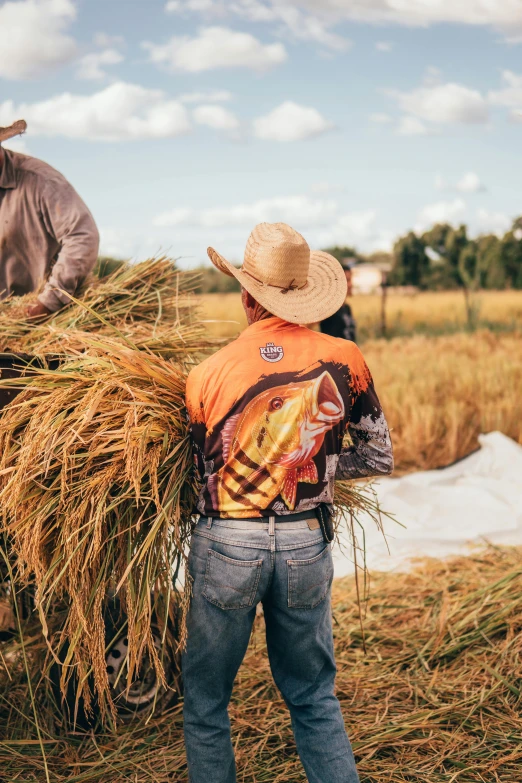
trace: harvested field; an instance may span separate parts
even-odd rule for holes
[[[424,561],[410,574],[375,574],[364,625],[368,652],[364,655],[352,578],[334,585],[334,611],[339,693],[363,783],[518,783],[521,778],[522,736],[520,659],[522,647],[522,550],[513,548],[500,550],[491,548],[468,557],[442,561]],[[10,725],[9,736],[0,743],[0,768],[6,781],[90,783],[161,783],[186,781],[180,706],[138,728],[125,727],[117,734],[64,735],[47,702],[38,704],[39,741],[21,667],[10,682],[4,679],[0,705],[0,726]],[[296,759],[287,711],[271,679],[263,644],[262,620],[239,676],[231,709],[240,780],[245,783],[301,783],[305,778]]]
[[[393,436],[396,472],[428,469],[446,465],[478,448],[477,435],[497,429],[522,444],[522,400],[519,391],[522,387],[522,334],[497,334],[483,330],[472,334],[459,334],[441,337],[425,337],[397,338],[391,341],[375,340],[364,344],[363,352],[371,369]]]
[[[405,336],[420,333],[428,335],[449,334],[465,330],[467,326],[464,296],[460,291],[442,292],[420,292],[412,294],[389,294],[387,308],[388,337]],[[499,331],[518,330],[522,323],[522,291],[484,291],[475,297],[477,325]],[[203,318],[221,323],[208,323],[209,334],[221,337],[234,337],[246,324],[238,294],[207,294],[202,297]],[[360,295],[350,299],[358,325],[359,339],[363,341],[380,336],[380,297],[376,295]]]

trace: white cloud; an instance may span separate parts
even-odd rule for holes
[[[424,26],[441,23],[456,23],[483,26],[490,26],[512,36],[515,30],[522,31],[522,8],[518,0],[356,0],[296,0],[291,1],[296,4],[306,8],[313,12],[321,10],[324,14],[328,13],[337,18],[366,21],[372,23],[393,23],[411,26]],[[276,4],[281,0],[271,0]]]
[[[171,38],[165,45],[143,42],[142,47],[149,52],[150,61],[174,71],[200,72],[214,69],[240,67],[260,71],[264,71],[282,63],[288,58],[286,50],[282,43],[264,44],[249,33],[235,31],[225,27],[216,27],[201,28],[196,37],[183,36]]]
[[[218,105],[207,104],[196,107],[193,112],[193,117],[196,123],[201,125],[205,125],[217,130],[232,131],[239,129],[239,122],[237,118],[234,114],[223,107]]]
[[[378,212],[373,209],[363,210],[340,214],[325,231],[319,232],[317,236],[317,244],[322,247],[333,245],[354,245],[365,252],[372,252],[376,250],[387,250],[391,249],[394,239],[393,233],[382,228],[378,222]]]
[[[306,139],[320,135],[330,130],[335,126],[329,122],[315,108],[300,105],[290,101],[286,101],[267,114],[254,120],[254,134],[260,139],[283,142],[291,142]]]
[[[88,80],[101,80],[107,77],[107,73],[101,66],[113,65],[121,63],[124,59],[120,52],[114,49],[109,48],[98,52],[93,52],[84,56],[79,60],[77,74],[78,78]]]
[[[13,116],[22,116],[27,120],[31,135],[59,136],[100,141],[113,141],[176,137],[189,131],[191,127],[186,109],[179,101],[168,99],[161,90],[148,89],[140,86],[122,82],[117,82],[96,93],[87,96],[63,93],[40,102],[15,104],[10,99],[0,104],[0,124],[7,124]]]
[[[399,105],[407,114],[422,120],[438,124],[478,124],[487,122],[489,115],[487,102],[478,91],[456,83],[426,85],[408,92],[393,91],[388,93],[396,99]]]
[[[230,258],[240,257],[248,233],[254,225],[260,222],[285,221],[304,233],[311,247],[323,247],[334,244],[354,244],[368,252],[379,249],[391,249],[395,234],[385,230],[379,225],[377,212],[373,209],[350,212],[342,212],[334,199],[298,195],[268,198],[248,203],[202,209],[179,207],[157,215],[153,222],[156,227],[166,229],[176,228],[176,236],[186,236],[188,240],[195,235],[194,228],[201,244],[221,242],[225,247]]]
[[[522,117],[522,75],[516,74],[509,70],[504,70],[502,73],[503,88],[497,91],[489,91],[488,98],[491,104],[511,109],[510,118],[515,121],[519,121]]]
[[[415,228],[418,233],[426,230],[439,223],[452,223],[463,215],[467,206],[461,198],[457,198],[451,201],[440,201],[426,206],[419,211]]]
[[[77,46],[75,40],[66,34],[66,30],[76,17],[76,9],[71,0],[9,0],[0,7],[0,77],[8,79],[27,79],[40,76],[47,71],[71,61],[77,55]]]
[[[124,40],[123,36],[117,35],[113,35],[107,34],[103,32],[99,32],[94,35],[93,41],[96,46],[100,48],[110,48],[122,46],[124,44]]]
[[[425,27],[432,24],[451,23],[491,27],[503,33],[507,39],[514,42],[522,40],[522,6],[519,0],[233,0],[168,0],[166,7],[171,12],[188,11],[219,15],[231,12],[245,16],[252,21],[270,21],[288,7],[301,11],[303,16],[314,15],[325,28],[343,20],[362,21],[377,24],[383,23]]]
[[[499,236],[503,236],[511,227],[513,220],[506,215],[498,212],[494,213],[482,208],[477,210],[476,220],[474,222],[474,228],[476,232],[480,234],[489,233],[493,233]]]
[[[430,129],[419,119],[413,116],[405,116],[401,118],[396,130],[398,135],[408,136],[421,135],[426,135],[430,133]]]
[[[389,114],[383,113],[372,113],[369,118],[372,123],[379,124],[388,124],[392,122],[392,118]]]
[[[486,190],[478,175],[474,172],[471,171],[464,174],[455,186],[456,190],[463,193],[472,193]]]
[[[207,102],[214,103],[227,102],[233,99],[232,93],[226,90],[215,90],[204,92],[204,91],[181,94],[177,99],[184,103],[200,103]]]
[[[372,209],[362,211],[349,213],[340,217],[337,222],[336,226],[340,229],[344,230],[347,234],[356,238],[364,238],[369,236],[373,231],[378,213]]]
[[[487,189],[478,175],[474,171],[469,171],[462,175],[462,177],[454,184],[449,183],[446,179],[439,174],[435,179],[435,186],[437,190],[446,191],[455,191],[463,193],[474,193],[486,191]]]
[[[348,49],[351,45],[351,41],[329,30],[324,20],[317,16],[305,15],[293,4],[273,4],[272,9],[275,20],[284,23],[294,38],[306,41],[313,41],[333,50],[342,51]],[[243,5],[247,6],[251,5],[250,0],[244,0]],[[257,2],[257,6],[262,5]]]
[[[376,50],[384,53],[388,53],[392,51],[393,47],[393,43],[386,41],[378,41],[380,42],[376,42],[375,46]]]
[[[215,227],[232,226],[250,226],[262,222],[286,222],[290,224],[309,225],[319,225],[327,223],[336,217],[337,205],[333,200],[312,199],[301,196],[279,197],[262,199],[252,203],[235,205],[228,207],[215,207],[202,210],[197,210],[186,208],[177,208],[161,214],[154,219],[154,225],[160,227],[183,226]]]
[[[164,8],[170,13],[199,13],[207,18],[221,19],[230,16],[237,16],[250,22],[259,23],[273,22],[282,26],[282,32],[289,33],[292,38],[299,40],[312,41],[330,49],[341,51],[349,48],[351,42],[345,38],[333,32],[329,28],[336,20],[326,20],[323,14],[311,14],[300,10],[297,3],[276,0],[275,2],[263,2],[259,0],[236,0],[232,2],[225,0],[169,0]]]
[[[166,13],[174,13],[182,11],[203,12],[213,10],[218,4],[213,0],[168,0],[165,7]]]

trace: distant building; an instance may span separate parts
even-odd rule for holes
[[[372,294],[381,292],[382,286],[386,284],[387,275],[391,268],[391,264],[383,263],[374,263],[365,262],[356,264],[352,268],[352,289],[354,295],[361,294]]]

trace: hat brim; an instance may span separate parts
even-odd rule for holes
[[[212,248],[208,248],[208,255],[213,264],[222,272],[237,279],[244,288],[269,312],[289,322],[302,325],[318,322],[327,318],[339,310],[344,303],[347,295],[347,280],[343,269],[337,259],[323,251],[311,251],[307,283],[302,288],[283,290],[275,286],[260,282],[243,270],[235,267],[216,251]]]
[[[25,132],[27,127],[27,123],[23,120],[18,120],[10,126],[6,127],[0,127],[0,143],[21,134]]]

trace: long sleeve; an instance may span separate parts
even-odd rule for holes
[[[365,391],[360,393],[353,405],[347,431],[348,439],[352,444],[342,449],[337,466],[336,478],[342,480],[354,479],[373,476],[388,475],[393,471],[393,453],[391,439],[388,426],[372,381],[371,379]]]
[[[42,194],[41,205],[42,218],[49,234],[55,238],[61,248],[48,280],[38,300],[52,311],[57,310],[70,302],[68,294],[74,295],[78,287],[93,268],[97,259],[99,247],[99,233],[93,218],[87,207],[71,185],[64,179],[53,178],[47,184]]]
[[[190,427],[190,431],[196,467],[201,477],[205,475],[204,452],[204,447],[206,434],[206,430],[204,406],[202,398],[202,388],[204,376],[204,369],[202,365],[198,365],[189,373],[186,385],[185,400]]]

